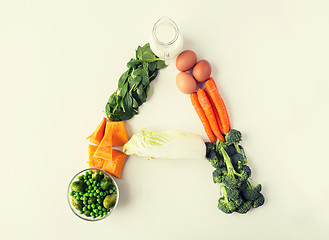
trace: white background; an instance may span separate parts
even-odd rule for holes
[[[0,0],[0,48],[1,156],[0,239],[7,239],[190,239],[328,239],[328,205],[328,148],[329,32],[329,1],[278,0],[204,1],[9,1]],[[153,23],[164,14],[170,17],[178,24],[185,41],[184,49],[193,49],[200,59],[207,59],[212,65],[214,77],[225,101],[234,127],[243,132],[243,142],[253,173],[252,177],[255,183],[261,183],[266,200],[265,205],[244,215],[227,215],[216,209],[220,190],[212,181],[212,167],[207,161],[167,160],[129,157],[124,168],[122,178],[117,181],[120,189],[120,202],[113,215],[103,221],[92,223],[81,220],[72,213],[67,203],[66,192],[69,181],[74,174],[87,167],[87,143],[85,139],[96,127],[104,115],[103,110],[109,96],[116,88],[118,79],[138,45],[148,42]],[[140,114],[126,122],[130,136],[144,127],[160,130],[174,128],[198,134],[207,140],[202,126],[190,103],[189,97],[180,93],[175,86],[175,77],[178,71],[171,65],[153,82],[150,98],[140,109]]]

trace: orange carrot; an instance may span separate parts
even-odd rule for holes
[[[229,118],[226,107],[222,98],[219,92],[215,83],[214,79],[210,77],[205,83],[206,88],[218,112],[223,129],[223,133],[226,134],[228,133],[231,127]]]
[[[206,92],[208,98],[213,110],[216,117],[217,122],[220,130],[223,135],[223,130],[222,123],[221,123],[219,115],[217,110],[216,109],[216,108],[211,98],[207,89],[205,89],[205,93]]]
[[[221,141],[224,142],[225,140],[220,131],[214,112],[204,89],[198,89],[197,94],[199,102],[209,122],[211,128],[216,137]]]
[[[96,129],[87,139],[89,139],[90,142],[97,145],[100,144],[101,141],[104,135],[105,128],[106,124],[106,119],[104,116],[101,122]]]
[[[211,128],[208,120],[199,102],[198,97],[196,92],[193,93],[189,95],[193,106],[202,123],[206,133],[211,143],[216,141],[216,138]]]

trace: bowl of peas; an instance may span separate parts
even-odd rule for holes
[[[117,206],[119,198],[119,190],[117,185],[115,181],[110,174],[106,172],[99,169],[94,168],[90,168],[81,171],[74,176],[70,182],[68,188],[67,196],[70,208],[76,215],[82,219],[89,221],[96,221],[101,220],[109,216]]]

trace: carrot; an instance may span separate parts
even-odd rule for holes
[[[112,151],[112,155],[111,159],[105,161],[103,165],[102,170],[103,170],[118,178],[121,178],[121,173],[124,166],[127,155],[120,151],[113,149]]]
[[[216,137],[221,141],[224,142],[225,140],[220,131],[214,112],[204,89],[198,89],[197,94],[199,102],[209,122],[211,128]]]
[[[213,78],[210,77],[205,83],[206,88],[209,94],[209,95],[213,102],[219,115],[220,119],[223,129],[223,133],[226,134],[228,133],[231,127],[229,118],[225,104],[220,94]]]
[[[94,144],[99,145],[104,135],[105,128],[106,124],[106,119],[104,116],[101,122],[96,129],[87,139],[89,139],[90,142]]]
[[[223,135],[223,129],[220,119],[218,112],[216,109],[216,108],[211,98],[207,89],[205,89],[205,93],[206,92],[208,98],[213,110],[216,117],[217,122],[220,130]]]
[[[198,97],[196,92],[193,93],[189,95],[193,106],[195,110],[201,121],[207,135],[211,143],[216,141],[216,138],[211,128],[208,120],[199,102]]]

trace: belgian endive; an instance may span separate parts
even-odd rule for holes
[[[123,151],[128,155],[136,154],[135,155],[147,157],[148,159],[153,158],[178,159],[204,159],[206,152],[206,147],[204,142],[201,137],[195,134],[189,133],[185,133],[178,130],[172,129],[160,132],[154,131],[150,129],[142,129],[141,131],[133,135],[129,141],[123,146]]]

